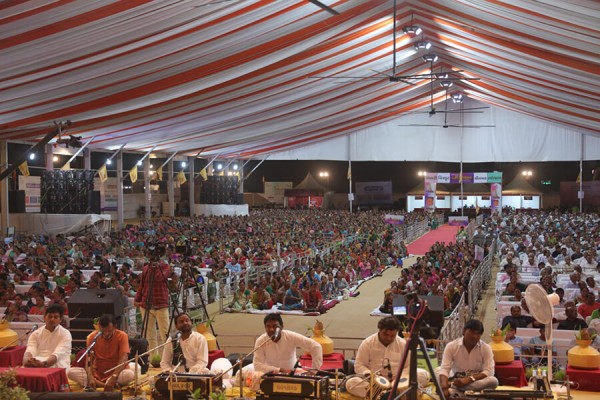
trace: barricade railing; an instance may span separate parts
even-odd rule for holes
[[[445,318],[444,325],[440,331],[439,340],[450,341],[462,336],[464,324],[470,316],[468,306],[467,308],[465,294],[463,293],[458,303],[450,315]]]
[[[473,273],[470,279],[467,290],[468,298],[468,304],[471,316],[475,314],[478,301],[480,300],[486,287],[491,280],[492,263],[496,252],[496,240],[494,240],[491,245],[488,254]]]

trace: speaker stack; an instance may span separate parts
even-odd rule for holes
[[[208,176],[208,180],[203,182],[200,191],[200,204],[242,204],[238,195],[239,179],[237,176]],[[243,197],[241,199],[243,202]]]
[[[85,214],[91,212],[93,197],[94,176],[95,172],[91,170],[54,170],[44,172],[41,178],[41,212],[53,214]]]

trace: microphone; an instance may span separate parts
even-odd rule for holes
[[[275,332],[271,338],[274,341],[278,340],[281,336],[281,328],[277,327],[275,331]]]
[[[300,359],[298,359],[294,365],[291,371],[290,370],[289,376],[293,376],[294,375],[296,370],[300,365]]]
[[[38,329],[38,325],[36,324],[34,324],[30,329],[30,330],[26,332],[26,336],[27,335],[33,332]]]
[[[172,340],[176,341],[176,347],[179,346],[180,346],[180,340],[182,335],[181,332],[177,332],[177,334],[175,336]]]
[[[101,335],[102,337],[103,332],[101,331],[99,331],[95,336],[93,339],[93,342],[97,341],[97,340]]]

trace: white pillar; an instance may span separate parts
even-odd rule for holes
[[[194,190],[195,186],[194,182],[195,182],[195,156],[190,156],[188,160],[189,168],[189,178],[188,182],[189,186],[189,200],[190,216],[194,216],[195,195]]]
[[[144,159],[143,165],[144,169],[144,193],[145,215],[145,220],[148,221],[150,220],[152,215],[151,212],[151,201],[150,178],[150,158],[149,156]]]
[[[53,144],[48,143],[45,147],[45,157],[46,171],[50,171],[54,170],[53,153]]]
[[[1,211],[0,220],[1,235],[6,235],[7,229],[10,225],[9,208],[8,204],[9,202],[9,188],[8,186],[9,178],[7,175],[0,183],[0,202],[1,204],[0,213]],[[6,140],[0,140],[0,164],[6,168],[8,161],[8,144]]]
[[[174,182],[173,177],[174,169],[174,163],[172,158],[168,163],[168,175],[167,182],[168,197],[169,207],[169,216],[174,218],[175,214],[174,193]]]
[[[124,210],[123,179],[123,156],[122,151],[118,151],[120,152],[116,155],[116,162],[117,172],[116,170],[117,178],[117,223],[118,229],[122,229],[124,226]]]

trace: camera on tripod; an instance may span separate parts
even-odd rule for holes
[[[160,243],[149,243],[148,246],[148,250],[149,256],[152,261],[159,261],[161,257],[163,257],[166,253],[166,247],[164,244]]]
[[[425,339],[434,339],[438,338],[444,323],[444,304],[442,296],[419,296],[415,293],[404,295],[394,295],[392,303],[392,313],[405,325],[412,329],[412,322],[417,322],[419,329],[419,335]],[[422,313],[422,316],[416,321],[414,319]],[[426,309],[422,310],[423,306]]]

